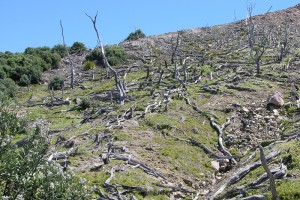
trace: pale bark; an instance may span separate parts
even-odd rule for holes
[[[71,89],[74,89],[74,66],[72,60],[70,56],[69,51],[65,42],[64,36],[64,32],[62,22],[61,20],[60,23],[62,35],[64,48],[66,49],[67,54],[70,64],[70,85]]]
[[[103,63],[105,67],[106,68],[110,70],[114,75],[115,76],[115,80],[116,86],[119,92],[120,98],[120,104],[124,104],[126,96],[126,92],[123,84],[121,83],[119,75],[117,71],[112,67],[111,66],[108,62],[107,57],[106,59],[104,48],[99,34],[98,30],[96,26],[96,23],[98,12],[97,13],[93,19],[90,15],[86,14],[88,13],[85,14],[89,17],[93,24],[94,29],[96,33],[98,41],[98,47],[100,48],[103,58]]]

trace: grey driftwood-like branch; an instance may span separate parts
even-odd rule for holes
[[[262,164],[263,167],[266,172],[268,177],[270,181],[270,188],[272,195],[272,199],[275,200],[279,200],[279,197],[276,190],[275,179],[272,173],[268,167],[266,159],[264,153],[263,149],[261,145],[257,146],[259,147],[260,153],[260,157]]]
[[[70,63],[70,85],[71,89],[74,89],[74,66],[72,60],[70,56],[69,51],[65,42],[64,33],[63,24],[62,26],[62,22],[60,19],[61,32],[63,40],[63,44],[65,49],[67,53],[68,58]]]
[[[124,104],[126,96],[126,91],[123,84],[122,83],[120,79],[120,77],[118,73],[109,63],[105,54],[104,48],[101,40],[99,32],[97,28],[96,24],[98,13],[97,11],[97,13],[93,19],[90,15],[89,16],[86,12],[86,16],[89,17],[93,24],[94,29],[96,33],[98,41],[98,47],[100,48],[103,60],[103,65],[104,63],[105,68],[107,68],[114,74],[116,86],[119,92],[120,98],[120,104]]]
[[[211,116],[209,119],[212,127],[217,131],[218,137],[218,143],[219,149],[224,155],[225,156],[231,156],[232,158],[232,154],[227,150],[226,149],[223,144],[223,137],[222,139],[224,129],[229,125],[231,120],[234,117],[229,117],[227,118],[225,123],[220,126],[216,123],[215,123],[213,118]],[[232,160],[235,162],[236,162],[233,158]]]

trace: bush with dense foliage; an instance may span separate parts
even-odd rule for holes
[[[126,39],[124,40],[137,40],[137,39],[146,37],[146,35],[139,29],[138,29],[134,32],[130,33]]]
[[[19,85],[20,84],[22,86],[26,86],[30,85],[30,81],[29,77],[25,74],[23,74],[20,79]]]
[[[42,75],[42,72],[50,69],[59,68],[61,61],[61,55],[65,51],[58,45],[51,49],[48,47],[44,47],[32,48],[30,47],[25,49],[24,53],[0,52],[0,78],[10,78],[16,82],[24,85],[25,75],[26,75],[30,82],[30,83],[34,84],[39,83]],[[23,77],[21,81],[22,75]]]
[[[70,48],[70,53],[72,54],[73,53],[77,53],[83,51],[85,51],[87,49],[83,43],[79,42],[74,42],[72,46]]]
[[[57,76],[53,77],[55,78],[52,78],[48,86],[50,88],[48,89],[58,90],[62,89],[64,84],[64,80]]]
[[[89,60],[85,62],[83,68],[85,71],[90,70],[95,68],[95,65],[93,61],[89,61]]]
[[[18,89],[17,85],[15,83],[12,79],[8,78],[3,78],[5,79],[0,79],[0,97],[7,96],[13,98],[15,95]]]
[[[67,51],[64,45],[58,44],[56,45],[51,48],[51,53],[55,53],[59,54],[61,58],[63,58],[67,56]]]
[[[105,49],[105,54],[110,65],[115,66],[120,65],[125,62],[127,58],[127,54],[123,47],[116,46],[106,46]],[[86,60],[90,61],[94,61],[99,65],[103,65],[103,57],[101,52],[98,47],[97,49],[92,50],[86,57]]]
[[[89,193],[84,184],[84,181],[75,177],[71,174],[63,171],[61,166],[54,162],[47,163],[46,160],[45,155],[48,149],[49,141],[46,128],[42,127],[44,123],[38,123],[33,130],[26,129],[26,120],[18,118],[17,115],[16,108],[2,98],[0,102],[0,199],[85,199],[90,199]],[[16,139],[21,137],[25,138],[24,139],[15,143]]]

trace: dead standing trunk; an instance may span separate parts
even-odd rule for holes
[[[67,47],[65,42],[64,35],[64,34],[62,22],[60,19],[61,33],[62,31],[63,44],[65,49],[67,53],[68,58],[70,63],[70,77],[71,75],[70,80],[71,78],[70,82],[70,85],[71,89],[74,89],[74,66],[71,58]]]
[[[100,48],[102,55],[103,59],[103,63],[106,68],[108,69],[114,74],[115,78],[116,86],[119,92],[120,98],[120,104],[122,104],[123,106],[126,96],[126,92],[123,84],[121,83],[120,78],[118,73],[115,69],[111,67],[105,55],[104,47],[103,47],[102,43],[98,30],[96,26],[96,23],[98,12],[97,13],[93,19],[90,15],[86,14],[91,20],[93,24],[94,29],[96,33],[98,41],[98,47]]]

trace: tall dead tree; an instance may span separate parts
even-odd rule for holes
[[[287,15],[286,13],[283,26],[275,26],[275,35],[277,46],[278,51],[279,53],[276,58],[277,63],[278,62],[281,62],[286,55],[288,54],[290,46],[291,40],[290,36],[291,32],[291,24],[289,23],[289,19]]]
[[[248,17],[246,21],[247,31],[248,42],[250,49],[250,56],[254,63],[256,67],[256,70],[257,74],[260,74],[260,65],[261,59],[266,50],[266,49],[268,45],[268,36],[270,32],[271,31],[268,31],[265,23],[254,23],[254,20],[252,16],[253,6],[254,5],[249,5],[247,8],[248,13]]]
[[[104,66],[108,69],[114,74],[116,86],[119,92],[120,104],[124,104],[126,96],[126,91],[124,86],[120,80],[120,77],[118,73],[109,63],[105,54],[104,48],[99,34],[98,30],[96,26],[96,22],[98,14],[98,11],[93,19],[89,14],[85,13],[87,17],[89,17],[93,24],[93,26],[97,36],[98,42],[97,48],[100,48],[102,56]]]
[[[60,22],[61,30],[63,41],[63,45],[67,53],[68,58],[70,63],[70,85],[71,89],[74,89],[74,66],[72,60],[70,56],[69,51],[65,42],[64,36],[64,32],[63,27],[61,19]]]

